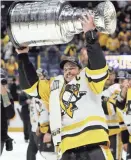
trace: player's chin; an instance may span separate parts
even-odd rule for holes
[[[66,77],[65,79],[67,83],[68,83],[75,77]]]

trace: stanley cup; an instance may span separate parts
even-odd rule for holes
[[[86,15],[87,12],[94,15],[94,23],[98,31],[103,33],[110,34],[114,33],[114,32],[116,28],[116,12],[114,7],[112,3],[108,0],[99,4],[92,10],[90,10],[86,8],[82,8],[72,7],[69,2],[65,1],[57,0],[42,0],[44,1],[39,1],[35,2],[29,1],[30,2],[21,1],[13,3],[8,12],[7,20],[8,32],[10,38],[14,46],[18,48],[20,47],[29,46],[34,46],[51,45],[68,43],[69,42],[73,39],[74,35],[83,32],[82,26],[80,21],[78,20],[83,16],[81,15]]]

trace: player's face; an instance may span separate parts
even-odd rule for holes
[[[75,77],[79,74],[80,70],[78,66],[71,62],[67,62],[64,66],[64,77],[66,82],[68,83],[69,82]]]
[[[129,80],[127,79],[120,79],[119,82],[122,88],[126,86],[127,87],[129,87]]]
[[[46,80],[46,76],[45,78],[42,74],[40,77],[39,75],[39,80]]]
[[[119,79],[119,82],[122,86],[124,83],[128,83],[129,82],[128,79]]]
[[[37,74],[37,75],[39,78],[39,80],[46,80],[46,78],[47,77],[43,76],[43,74]]]
[[[106,85],[110,86],[110,85],[114,84],[115,79],[116,77],[115,73],[109,73],[109,77],[106,82]]]

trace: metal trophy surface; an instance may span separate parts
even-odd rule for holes
[[[44,1],[32,2],[33,1],[26,2],[22,1],[13,3],[8,12],[8,20],[7,24],[8,28],[8,33],[11,40],[15,47],[34,46],[51,45],[58,44],[62,44],[70,42],[73,38],[75,34],[79,34],[83,31],[81,23],[78,19],[81,18],[81,14],[86,14],[86,12],[89,12],[90,14],[94,14],[94,22],[96,26],[96,29],[100,32],[111,34],[115,31],[116,27],[116,12],[114,7],[112,3],[108,0],[99,4],[98,5],[94,10],[89,10],[86,8],[80,8],[72,7],[68,2],[59,0],[42,0]]]

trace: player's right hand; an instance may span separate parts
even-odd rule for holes
[[[16,51],[18,54],[27,53],[29,52],[29,47],[27,47],[23,49],[16,49]]]

